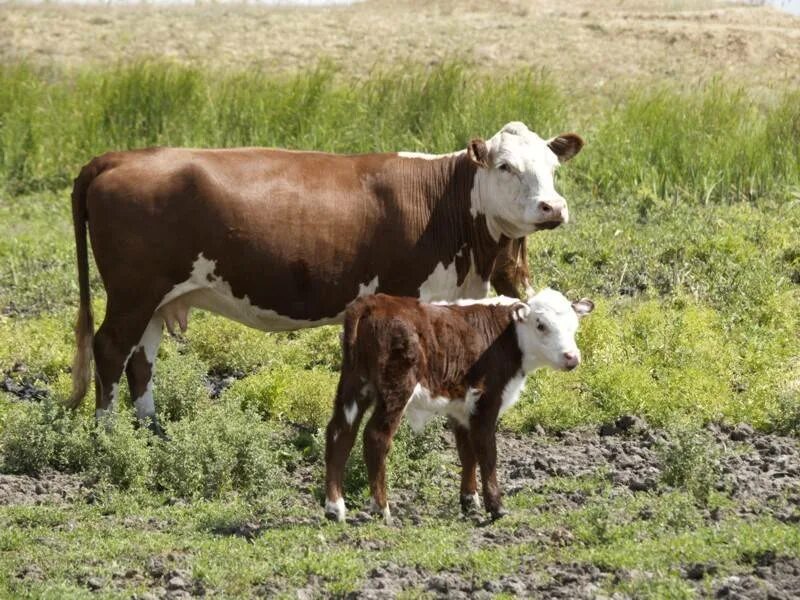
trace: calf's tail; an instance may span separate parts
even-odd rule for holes
[[[72,365],[72,393],[66,403],[67,407],[74,409],[80,405],[88,389],[91,373],[91,363],[93,356],[93,346],[94,328],[90,292],[87,235],[87,215],[86,196],[89,185],[96,175],[96,170],[92,162],[82,169],[74,183],[71,200],[76,248],[79,290],[79,308],[75,331],[77,348]]]

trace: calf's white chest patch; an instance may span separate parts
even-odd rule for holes
[[[498,416],[503,414],[503,413],[517,402],[524,388],[526,377],[524,373],[520,373],[509,380],[503,390],[501,397],[501,404]]]
[[[476,409],[477,402],[481,394],[480,390],[469,388],[464,399],[451,399],[440,396],[433,396],[430,390],[418,383],[415,387],[406,405],[405,415],[413,431],[420,433],[431,419],[438,415],[451,417],[464,427],[469,427],[469,419]]]

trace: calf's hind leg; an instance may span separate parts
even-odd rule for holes
[[[355,377],[343,372],[338,385],[333,414],[326,430],[326,495],[325,514],[328,519],[339,521],[344,521],[346,510],[343,495],[343,486],[344,470],[364,413],[373,399],[367,386],[359,390],[359,382],[355,381]]]
[[[407,402],[413,391],[413,385],[408,384],[391,386],[392,391],[386,394],[378,400],[374,411],[364,430],[364,456],[368,474],[372,499],[371,506],[371,511],[382,515],[386,524],[392,524],[391,515],[386,494],[386,474],[385,463],[387,454],[391,447],[393,437],[400,423]]]

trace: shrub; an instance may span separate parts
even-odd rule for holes
[[[316,368],[305,370],[284,366],[267,367],[256,374],[236,382],[223,393],[222,400],[238,402],[244,410],[252,409],[262,417],[286,421],[309,426],[324,426],[330,418],[338,379],[337,375],[326,369]]]
[[[172,495],[187,498],[217,498],[232,490],[248,494],[257,494],[281,483],[281,462],[285,460],[288,444],[275,426],[262,421],[253,410],[243,410],[235,402],[219,402],[167,426],[169,440],[160,444],[156,452],[154,481],[156,485]]]
[[[684,425],[679,425],[671,429],[668,442],[662,443],[657,449],[661,465],[661,479],[665,484],[684,489],[691,493],[699,503],[706,505],[721,473],[720,455],[709,432]]]

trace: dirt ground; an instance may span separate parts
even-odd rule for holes
[[[547,494],[542,510],[568,513],[596,500],[597,489],[562,490],[549,485],[556,478],[592,477],[604,472],[605,477],[597,479],[597,486],[611,485],[607,492],[610,498],[671,492],[661,479],[662,464],[656,447],[671,442],[667,433],[651,427],[636,417],[622,417],[614,424],[572,430],[558,436],[501,434],[498,441],[499,477],[509,503],[517,493],[534,491]],[[708,440],[721,460],[713,487],[731,501],[724,509],[704,508],[702,519],[709,526],[732,516],[747,521],[769,516],[786,523],[800,523],[800,446],[797,439],[755,432],[745,424],[733,428],[708,425]],[[522,569],[493,579],[477,579],[468,571],[448,570],[434,572],[384,561],[367,573],[361,589],[347,597],[368,599],[394,597],[406,590],[417,590],[436,598],[489,598],[499,593],[541,598],[600,598],[604,584],[654,575],[628,569],[605,570],[587,562],[547,563],[539,556],[524,557]],[[800,560],[769,551],[746,559],[735,574],[718,572],[715,562],[684,564],[680,572],[702,597],[787,600],[800,597]],[[55,473],[38,478],[0,474],[0,505],[57,504],[90,501],[92,491],[76,476]],[[179,598],[206,594],[185,570],[176,569],[163,556],[151,556],[144,569],[120,576],[120,582],[133,577],[148,584],[151,598]],[[575,542],[569,529],[544,530],[523,525],[511,530],[488,526],[483,514],[476,514],[470,548],[486,548],[537,541],[564,547]],[[306,494],[307,516],[276,522],[268,515],[215,533],[252,539],[275,527],[290,528],[299,524],[326,527],[323,512],[311,495]],[[429,511],[412,490],[392,488],[391,497],[396,526],[418,523]],[[371,517],[355,509],[348,518],[351,527],[341,534],[356,544],[381,542],[361,540],[358,528]],[[253,589],[253,596],[269,597],[290,591],[268,581]],[[298,469],[293,476],[297,490],[307,489],[313,477],[313,466]],[[297,597],[320,597],[323,583],[312,581],[297,593]],[[450,434],[442,431],[448,461],[458,464]],[[40,576],[33,563],[15,575],[22,580]],[[654,517],[643,510],[637,518],[645,520]]]
[[[77,6],[0,4],[0,64],[23,60],[46,66],[108,65],[120,61],[152,56],[166,57],[194,65],[288,71],[316,64],[320,59],[330,58],[346,72],[364,74],[376,65],[408,61],[430,65],[448,59],[462,59],[486,72],[496,73],[523,67],[544,68],[580,92],[593,93],[629,80],[673,80],[685,85],[721,76],[761,89],[782,83],[800,84],[800,19],[772,8],[701,0],[587,0],[481,1],[473,0],[409,1],[369,0],[349,6],[295,8],[204,3],[191,6]]]

